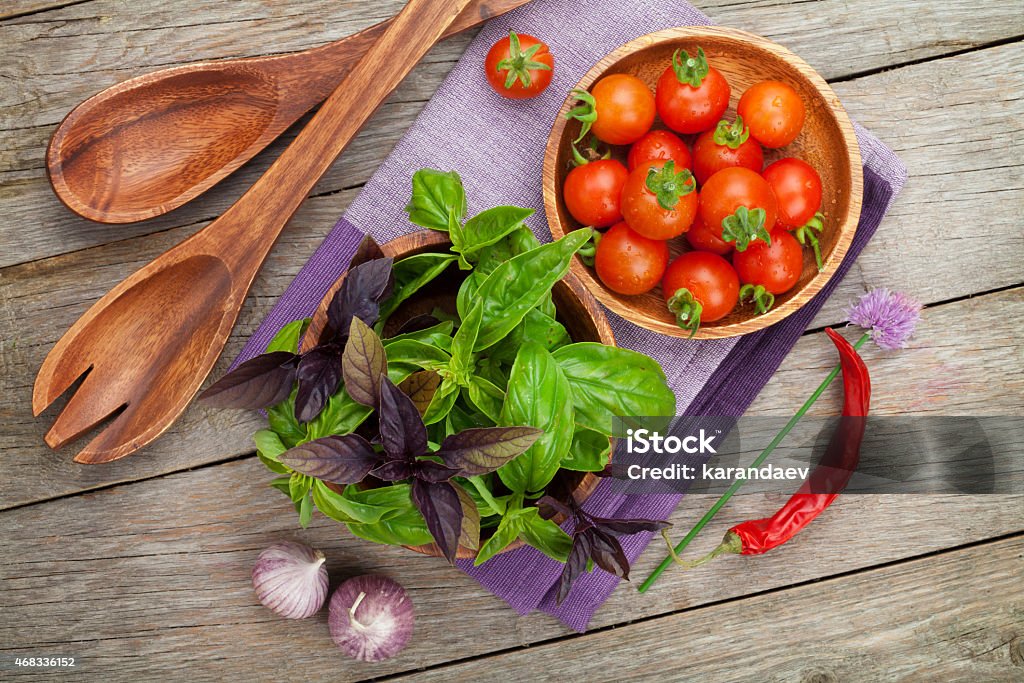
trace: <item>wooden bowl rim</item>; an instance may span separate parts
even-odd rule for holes
[[[384,255],[399,260],[410,255],[451,243],[448,234],[430,230],[418,230],[395,238],[381,245],[380,248]],[[570,271],[562,281],[589,314],[597,330],[599,339],[602,344],[617,346],[614,334],[603,309],[597,302],[588,288]],[[574,498],[581,504],[593,494],[601,479],[592,472],[586,472],[572,492]],[[402,546],[407,549],[428,556],[440,557],[444,555],[435,543],[430,543],[418,546]],[[456,557],[460,559],[474,559],[479,551],[459,546]],[[517,538],[513,543],[498,553],[510,552],[523,546],[523,542]],[[333,291],[349,271],[346,267],[345,271],[331,287]],[[565,521],[556,517],[556,524]]]
[[[605,290],[592,271],[577,256],[572,260],[571,271],[601,303],[620,316],[641,327],[667,336],[698,339],[716,339],[734,337],[758,331],[783,320],[816,296],[835,274],[846,255],[856,233],[863,202],[863,173],[861,153],[852,123],[838,97],[825,80],[800,57],[783,46],[757,35],[737,29],[718,27],[675,27],[647,34],[625,43],[597,61],[573,89],[588,90],[610,67],[633,53],[666,43],[683,40],[692,41],[707,37],[731,39],[746,43],[778,57],[808,80],[826,104],[826,110],[835,120],[842,135],[849,165],[851,183],[848,210],[834,229],[838,231],[837,242],[818,273],[787,301],[765,314],[727,325],[701,327],[695,335],[668,322],[641,315]],[[576,100],[570,93],[557,114],[546,145],[542,179],[545,211],[553,238],[558,239],[566,234],[558,216],[558,193],[555,185],[558,148],[568,120],[564,117]]]

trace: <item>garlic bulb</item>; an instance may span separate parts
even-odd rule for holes
[[[331,598],[329,609],[329,625],[332,638],[338,647],[349,656],[362,661],[372,662],[384,660],[395,655],[405,647],[412,635],[414,623],[414,611],[412,603],[403,587],[392,579],[381,575],[365,575],[349,579],[339,586]]]
[[[261,552],[252,571],[253,586],[261,603],[282,617],[293,619],[307,618],[319,610],[326,600],[328,589],[328,577],[323,553],[308,546],[297,542],[281,542],[271,546]]]

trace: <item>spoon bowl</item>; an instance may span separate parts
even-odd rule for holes
[[[73,212],[95,222],[125,224],[162,215],[197,197],[246,163],[331,93],[392,23],[391,19],[327,45],[300,52],[276,56],[201,62],[165,69],[124,81],[91,97],[70,112],[52,136],[47,153],[47,171],[57,197]],[[448,37],[525,3],[528,0],[471,0],[441,37]]]

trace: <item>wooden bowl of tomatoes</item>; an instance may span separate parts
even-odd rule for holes
[[[758,331],[790,315],[822,289],[835,272],[851,244],[860,215],[863,187],[861,158],[853,126],[834,92],[812,68],[784,47],[740,30],[712,27],[682,27],[652,33],[625,44],[598,62],[570,93],[551,130],[544,162],[544,200],[553,238],[586,225],[602,230],[594,248],[580,252],[571,269],[605,306],[639,326],[674,337],[723,338]]]

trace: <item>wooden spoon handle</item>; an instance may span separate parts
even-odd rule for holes
[[[282,229],[314,186],[380,104],[436,42],[470,0],[411,0],[380,38],[327,99],[317,113],[291,144],[253,187],[217,220],[195,236],[193,247],[221,257],[233,273],[236,285],[247,291],[253,277]]]

